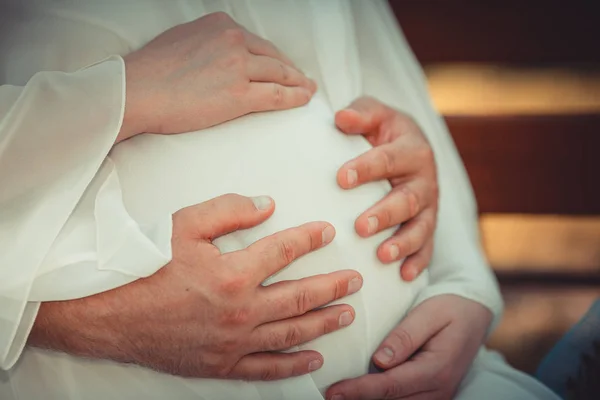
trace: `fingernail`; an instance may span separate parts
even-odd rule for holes
[[[322,364],[322,361],[318,359],[315,359],[310,362],[308,366],[309,372],[311,372],[321,368]]]
[[[353,316],[352,315],[349,311],[346,311],[342,313],[339,318],[339,325],[340,327],[344,327],[349,325],[351,324],[353,320]]]
[[[362,281],[360,278],[356,277],[351,280],[350,281],[348,285],[348,294],[352,294],[357,292],[362,286]]]
[[[387,364],[392,361],[394,355],[393,351],[389,348],[388,347],[384,347],[384,348],[380,350],[376,353],[375,357],[377,361],[383,364]]]
[[[378,227],[378,218],[375,216],[372,216],[368,217],[368,234],[372,234],[376,232]]]
[[[356,184],[357,180],[357,174],[356,170],[352,169],[349,169],[347,172],[347,182],[349,186],[353,186]]]
[[[329,243],[333,240],[335,233],[335,229],[331,226],[327,226],[322,232],[322,243],[323,245]]]
[[[251,199],[257,210],[261,210],[262,211],[266,210],[270,207],[272,200],[269,196],[259,196],[255,197],[252,197]]]
[[[336,394],[334,395],[329,399],[332,400],[344,400],[344,395],[340,394]]]
[[[400,253],[400,250],[398,246],[394,244],[389,247],[389,253],[392,260],[396,260],[398,257]]]

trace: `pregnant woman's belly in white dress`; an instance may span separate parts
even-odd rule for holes
[[[303,345],[300,349],[313,349],[323,354],[325,362],[322,368],[310,375],[282,381],[254,383],[176,378],[133,366],[123,366],[108,362],[88,361],[55,354],[52,363],[63,363],[85,395],[81,398],[123,398],[140,398],[215,399],[321,399],[320,392],[339,380],[367,373],[371,355],[383,338],[404,315],[427,280],[426,273],[411,284],[401,281],[398,263],[383,265],[376,259],[376,247],[394,231],[386,231],[367,239],[361,238],[354,232],[354,221],[358,215],[383,197],[390,190],[387,182],[372,183],[350,191],[341,190],[336,183],[336,170],[345,162],[367,150],[369,144],[361,137],[350,138],[335,130],[332,113],[325,101],[315,98],[308,106],[298,109],[247,116],[204,131],[174,136],[144,135],[119,145],[110,155],[117,168],[126,206],[138,223],[150,222],[168,213],[231,192],[250,196],[266,194],[272,196],[277,204],[275,214],[266,222],[254,228],[233,233],[219,239],[215,243],[224,252],[238,250],[268,235],[309,221],[324,220],[333,224],[337,231],[336,239],[328,246],[299,259],[264,284],[345,269],[357,269],[365,279],[362,291],[341,300],[355,307],[357,317],[351,326]]]

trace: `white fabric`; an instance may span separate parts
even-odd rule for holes
[[[275,216],[259,227],[222,238],[217,243],[225,251],[240,248],[265,235],[305,221],[323,219],[333,222],[339,232],[332,246],[304,258],[275,277],[273,281],[346,268],[357,268],[365,278],[364,290],[346,300],[357,309],[357,319],[351,327],[303,346],[323,352],[326,365],[314,374],[280,382],[260,383],[183,379],[106,361],[86,360],[42,350],[26,349],[17,364],[0,378],[0,397],[9,399],[184,398],[197,399],[320,399],[322,390],[337,379],[365,374],[371,352],[413,303],[441,293],[455,293],[486,305],[498,318],[502,306],[498,290],[478,245],[475,204],[464,170],[441,120],[430,107],[422,75],[383,2],[199,1],[125,0],[121,1],[27,0],[2,13],[0,52],[3,61],[0,82],[24,87],[1,86],[0,95],[0,189],[1,274],[0,361],[8,369],[21,352],[40,301],[76,298],[108,290],[154,272],[170,258],[170,212],[232,190],[247,195],[270,194],[279,204]],[[141,46],[167,28],[219,9],[228,12],[243,25],[272,41],[318,82],[322,92],[306,108],[249,116],[205,131],[170,137],[146,135],[121,144],[105,159],[118,131],[124,102],[123,61],[116,56],[84,70],[76,70],[113,54],[123,55]],[[382,266],[374,256],[375,246],[389,231],[365,241],[353,233],[353,219],[390,189],[383,182],[344,192],[335,185],[335,171],[345,161],[369,148],[362,138],[346,138],[333,128],[333,109],[340,109],[364,91],[411,113],[427,133],[438,158],[442,195],[431,282],[426,288],[427,273],[410,285],[399,280],[396,265]],[[542,400],[545,388],[506,366],[507,376],[522,377],[526,393]],[[484,359],[478,365],[504,365],[499,360]],[[51,70],[71,71],[63,73],[34,73]]]

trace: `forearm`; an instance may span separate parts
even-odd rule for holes
[[[119,290],[75,300],[42,303],[27,342],[28,346],[62,352],[75,356],[102,359],[107,359],[122,362],[133,362],[130,348],[131,342],[125,332],[127,325],[119,323],[122,318],[115,307],[122,297],[130,291],[128,287]]]

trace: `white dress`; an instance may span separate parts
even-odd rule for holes
[[[141,1],[14,1],[13,8],[5,9],[0,46],[0,83],[7,84],[0,89],[0,328],[0,361],[7,370],[0,375],[0,399],[39,399],[171,398],[184,399],[317,399],[332,382],[366,373],[370,357],[379,343],[411,307],[437,294],[453,293],[482,303],[498,317],[502,306],[498,290],[478,246],[475,205],[466,176],[444,126],[430,106],[421,73],[384,3],[328,1]],[[301,346],[319,351],[326,357],[323,368],[310,375],[276,382],[244,382],[178,378],[139,367],[72,357],[64,354],[23,347],[40,301],[73,299],[107,290],[152,274],[170,259],[171,212],[228,192],[250,195],[269,194],[277,201],[277,213],[261,226],[222,237],[216,243],[224,252],[239,249],[271,233],[309,221],[326,220],[335,224],[338,233],[332,245],[302,258],[265,283],[348,268],[360,270],[365,282],[362,291],[343,300],[356,308],[356,320],[350,327]],[[320,90],[310,104],[299,109],[251,115],[202,131],[173,136],[143,135],[118,145],[108,154],[121,122],[125,88],[122,55],[140,47],[162,31],[214,11],[226,11],[247,28],[272,41],[319,83]],[[364,240],[353,231],[353,219],[390,190],[384,181],[349,191],[339,189],[335,181],[336,170],[345,162],[370,148],[361,137],[349,138],[334,130],[332,113],[365,92],[412,114],[428,135],[437,157],[442,193],[434,259],[428,272],[411,284],[400,280],[397,265],[383,265],[375,258],[375,248],[391,231]],[[475,399],[497,387],[499,399],[553,398],[550,392],[532,379],[511,369],[497,356],[482,350],[463,384],[459,397]]]

